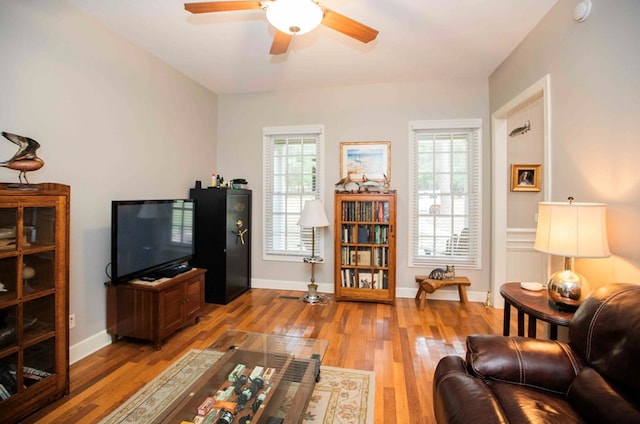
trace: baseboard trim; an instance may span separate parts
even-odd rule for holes
[[[69,351],[70,361],[70,365],[88,356],[111,343],[111,336],[104,330],[79,342],[70,347]],[[252,279],[252,288],[270,289],[300,291],[307,291],[307,282],[256,279]],[[441,300],[459,301],[459,294],[456,288],[450,289],[444,288],[426,296],[428,299]],[[417,291],[417,285],[415,289],[402,287],[396,289],[396,297],[401,298],[415,298]],[[479,302],[486,302],[487,292],[471,291],[467,291],[468,301]],[[318,293],[334,293],[334,288],[333,284],[321,284],[318,284]]]
[[[69,362],[72,364],[86,357],[100,349],[110,344],[111,344],[111,338],[105,330],[102,331],[79,342],[69,347]]]
[[[252,288],[273,289],[300,291],[307,291],[307,282],[303,282],[257,279],[252,279]],[[437,300],[459,300],[459,294],[456,287],[449,289],[444,288],[431,294],[427,294],[427,298]],[[415,298],[418,288],[416,284],[416,288],[396,287],[396,298]],[[487,292],[475,291],[467,291],[468,300],[475,302],[485,302],[487,297]],[[319,293],[334,293],[334,288],[333,284],[324,283],[317,283]]]

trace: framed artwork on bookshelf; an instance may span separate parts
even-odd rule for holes
[[[341,153],[340,156],[341,178],[349,177],[350,181],[364,181],[365,179],[375,181],[384,181],[385,179],[390,180],[390,141],[383,141],[379,142],[340,142]]]
[[[540,191],[541,169],[541,165],[531,165],[511,164],[511,191],[533,191],[538,192]]]
[[[351,264],[354,265],[367,266],[371,265],[371,250],[359,250],[357,251],[353,250],[350,252],[351,258]]]
[[[377,275],[375,274],[363,272],[359,272],[358,274],[359,278],[359,287],[362,288],[378,288],[377,285]]]

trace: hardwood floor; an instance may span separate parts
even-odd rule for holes
[[[484,308],[483,303],[428,300],[421,311],[414,299],[397,298],[395,305],[330,301],[324,304],[308,304],[298,300],[304,293],[288,291],[253,289],[227,305],[206,305],[206,312],[199,324],[186,327],[165,341],[160,351],[155,351],[150,343],[126,339],[120,340],[73,364],[70,370],[71,394],[26,419],[26,423],[94,423],[109,413],[191,348],[204,348],[228,328],[284,335],[328,339],[330,343],[322,363],[326,365],[376,371],[375,401],[375,423],[434,423],[432,403],[432,377],[439,358],[448,355],[465,355],[465,336],[475,333],[502,333],[502,309]],[[512,321],[512,335],[516,324]]]

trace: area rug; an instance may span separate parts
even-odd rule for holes
[[[321,377],[312,394],[303,422],[311,424],[362,424],[373,423],[375,378],[374,372],[340,368],[321,366]],[[184,355],[157,377],[146,385],[116,410],[100,422],[100,424],[122,424],[133,423],[140,424],[149,423],[158,417],[169,399],[174,399],[179,396],[208,368],[222,356],[222,352],[202,351],[193,349]]]

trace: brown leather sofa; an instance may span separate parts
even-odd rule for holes
[[[569,342],[491,335],[473,335],[468,337],[466,359],[455,356],[444,357],[437,365],[433,385],[434,407],[437,423],[617,423],[640,423],[640,285],[626,284],[612,284],[594,291],[578,309],[569,326]]]

